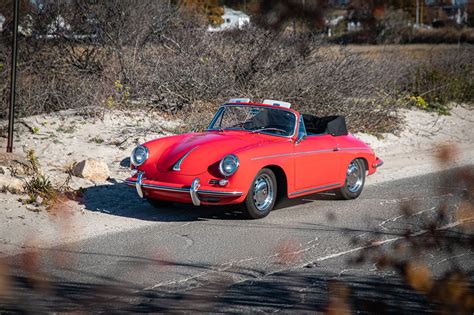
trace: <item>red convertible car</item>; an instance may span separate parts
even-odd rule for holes
[[[205,132],[183,134],[156,139],[134,148],[131,157],[132,176],[126,180],[127,184],[135,188],[139,196],[148,200],[152,205],[157,206],[175,202],[198,205],[215,205],[240,204],[249,218],[263,218],[273,209],[277,199],[281,197],[291,198],[332,189],[343,199],[353,199],[359,196],[363,188],[366,175],[373,174],[382,163],[369,146],[348,133],[344,117],[339,116],[321,117],[298,113],[286,102],[266,100],[261,103],[252,102],[248,99],[233,99],[220,107]]]

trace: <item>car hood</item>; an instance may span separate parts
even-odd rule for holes
[[[157,162],[157,167],[160,171],[167,172],[176,172],[182,175],[197,175],[207,171],[209,167],[216,166],[224,156],[246,148],[247,147],[258,145],[268,140],[268,136],[254,135],[247,132],[227,131],[222,132],[210,132],[186,134],[177,137],[176,141],[163,151]],[[182,158],[179,171],[174,171],[173,166]]]

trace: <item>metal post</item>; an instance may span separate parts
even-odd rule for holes
[[[16,77],[17,55],[18,27],[19,15],[19,0],[14,0],[14,21],[13,36],[12,45],[11,68],[10,91],[9,123],[8,128],[8,134],[7,153],[11,153],[13,150],[13,143],[14,121],[15,104],[16,86]]]
[[[419,11],[420,7],[419,4],[419,0],[416,0],[416,22],[415,24],[417,28],[419,26],[420,18],[419,20],[420,16]]]
[[[421,2],[420,15],[420,23],[421,27],[423,25],[424,7],[424,1],[426,0],[422,0]]]

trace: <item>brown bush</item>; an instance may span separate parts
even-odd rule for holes
[[[354,130],[390,131],[396,123],[395,89],[390,88],[399,77],[400,70],[387,69],[386,64],[366,59],[344,48],[335,51],[325,46],[316,36],[277,33],[254,27],[237,32],[208,33],[198,29],[190,30],[174,43],[177,49],[150,47],[141,52],[141,60],[154,60],[151,66],[131,70],[132,77],[140,77],[141,95],[154,100],[160,110],[187,115],[200,113],[195,107],[200,103],[211,103],[216,105],[231,97],[242,96],[258,99],[271,98],[286,100],[294,103],[296,109],[320,115],[337,114],[345,114]]]
[[[426,109],[436,111],[446,115],[449,111],[448,105],[450,102],[467,103],[473,103],[474,99],[474,54],[472,50],[468,48],[460,47],[447,51],[443,51],[433,54],[424,60],[420,60],[417,64],[410,68],[408,74],[401,83],[401,89],[407,92],[409,95],[422,97],[426,102]]]
[[[105,108],[148,106],[160,111],[187,117],[190,129],[203,128],[212,114],[207,109],[213,109],[230,97],[271,98],[293,102],[296,109],[318,115],[339,114],[346,116],[352,131],[384,132],[395,130],[398,121],[397,112],[401,93],[418,94],[440,84],[439,80],[431,83],[429,73],[420,75],[426,67],[438,67],[434,64],[439,56],[446,69],[456,68],[456,61],[449,55],[433,55],[433,64],[392,54],[383,58],[369,58],[345,47],[326,46],[319,35],[310,33],[277,31],[256,26],[233,32],[211,33],[206,31],[205,20],[162,2],[129,0],[125,1],[95,2],[77,0],[70,6],[62,6],[53,2],[43,11],[34,15],[35,36],[22,39],[20,45],[18,83],[18,114],[22,116],[71,108],[82,109],[87,113],[98,106]],[[4,101],[0,107],[0,119],[6,117],[8,100],[9,34],[3,34],[0,52],[0,91]],[[49,23],[55,20],[58,14],[64,17],[72,26],[45,39]],[[449,70],[443,73],[456,79],[457,72]],[[470,49],[463,60],[472,56]],[[471,100],[472,96],[463,96],[463,100]]]
[[[447,28],[431,29],[420,29],[414,32],[413,33],[411,38],[404,42],[417,43],[429,43],[433,44],[446,43],[451,43],[456,44],[461,43],[465,43],[474,44],[474,28],[465,28],[459,29],[452,27],[445,27]]]

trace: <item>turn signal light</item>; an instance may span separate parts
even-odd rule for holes
[[[226,186],[228,184],[228,180],[226,179],[222,179],[219,181],[219,185],[222,186]]]

